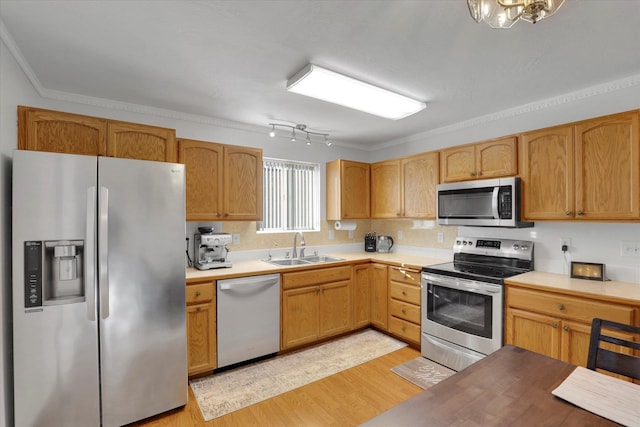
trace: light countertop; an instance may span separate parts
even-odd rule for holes
[[[262,274],[278,273],[324,267],[329,267],[338,266],[362,262],[377,262],[419,270],[424,266],[448,262],[450,260],[434,258],[412,254],[365,252],[351,252],[349,253],[333,253],[325,254],[330,256],[345,259],[343,261],[304,265],[305,266],[279,266],[271,264],[261,260],[241,261],[233,262],[232,268],[224,268],[205,270],[198,270],[194,268],[186,268],[186,278],[188,283],[208,279],[214,280],[255,275]]]
[[[592,295],[600,299],[636,305],[640,305],[640,284],[616,281],[606,281],[604,282],[572,278],[566,275],[536,271],[532,271],[506,279],[505,283],[529,287],[538,288],[551,291],[556,291],[563,294],[585,296]]]

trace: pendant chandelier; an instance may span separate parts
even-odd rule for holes
[[[470,13],[474,20],[479,23],[483,21],[493,28],[510,28],[520,19],[533,23],[543,19],[552,15],[562,6],[565,0],[467,0]]]

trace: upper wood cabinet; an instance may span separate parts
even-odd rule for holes
[[[517,137],[507,137],[480,143],[449,148],[440,151],[440,182],[451,182],[478,179],[485,179],[506,176],[512,176],[517,174]]]
[[[107,152],[107,120],[99,118],[22,106],[18,106],[18,148],[24,150],[79,154],[86,155],[105,156]]]
[[[341,159],[326,163],[326,220],[355,219],[365,219],[370,217],[370,165],[366,163],[343,160],[339,160]]]
[[[19,106],[18,111],[18,149],[74,154],[105,156],[167,162],[177,162],[177,153],[174,129],[165,128],[111,120],[62,112]]]
[[[638,135],[638,112],[634,111],[526,133],[522,135],[520,149],[520,172],[523,184],[523,211],[527,220],[632,220],[640,218],[640,141]]]
[[[402,191],[402,184],[401,165],[399,159],[395,159],[371,164],[371,218],[399,218],[403,216],[402,202],[403,198]]]
[[[107,156],[112,157],[165,162],[177,162],[177,151],[175,133],[175,129],[164,128],[133,123],[114,121],[108,121]]]
[[[241,147],[184,139],[179,139],[179,161],[185,164],[186,176],[186,199],[187,221],[253,220],[259,220],[262,213],[262,150],[253,148]]]
[[[435,218],[436,186],[439,181],[439,158],[437,152],[430,152],[404,158],[375,163],[371,165],[371,197],[372,203],[371,218]]]

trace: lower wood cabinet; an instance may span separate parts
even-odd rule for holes
[[[352,287],[352,266],[342,266],[287,273],[282,274],[282,322],[281,345],[282,349],[292,348],[351,330],[353,322]]]
[[[371,321],[371,268],[369,263],[353,265],[354,311],[354,329],[356,329],[370,325]]]
[[[508,285],[506,289],[505,344],[511,344],[580,366],[586,366],[592,319],[596,317],[633,325],[639,323],[637,307],[606,301],[602,301],[592,297],[571,296],[542,290],[520,288]],[[634,339],[629,335],[617,334],[628,339]]]
[[[187,338],[188,372],[189,376],[215,370],[217,361],[216,350],[216,314],[215,281],[187,283],[186,289],[187,319]]]
[[[420,271],[413,270],[397,267],[389,267],[389,332],[416,345],[420,344],[421,336],[421,288],[420,284],[421,276]]]
[[[388,330],[388,312],[389,308],[388,289],[388,267],[384,264],[373,263],[371,266],[370,278],[371,284],[371,324],[381,330],[386,331]]]

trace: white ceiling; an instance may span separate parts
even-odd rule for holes
[[[508,30],[495,30],[471,20],[465,0],[350,0],[233,1],[67,0],[0,0],[0,18],[6,28],[4,33],[43,89],[158,108],[188,114],[266,127],[271,122],[307,124],[310,130],[329,132],[333,140],[367,149],[391,141],[400,141],[408,136],[567,93],[640,74],[640,0],[568,0],[555,15],[534,25],[523,21]],[[427,102],[428,108],[408,118],[392,121],[285,91],[286,80],[310,61],[314,63]]]

